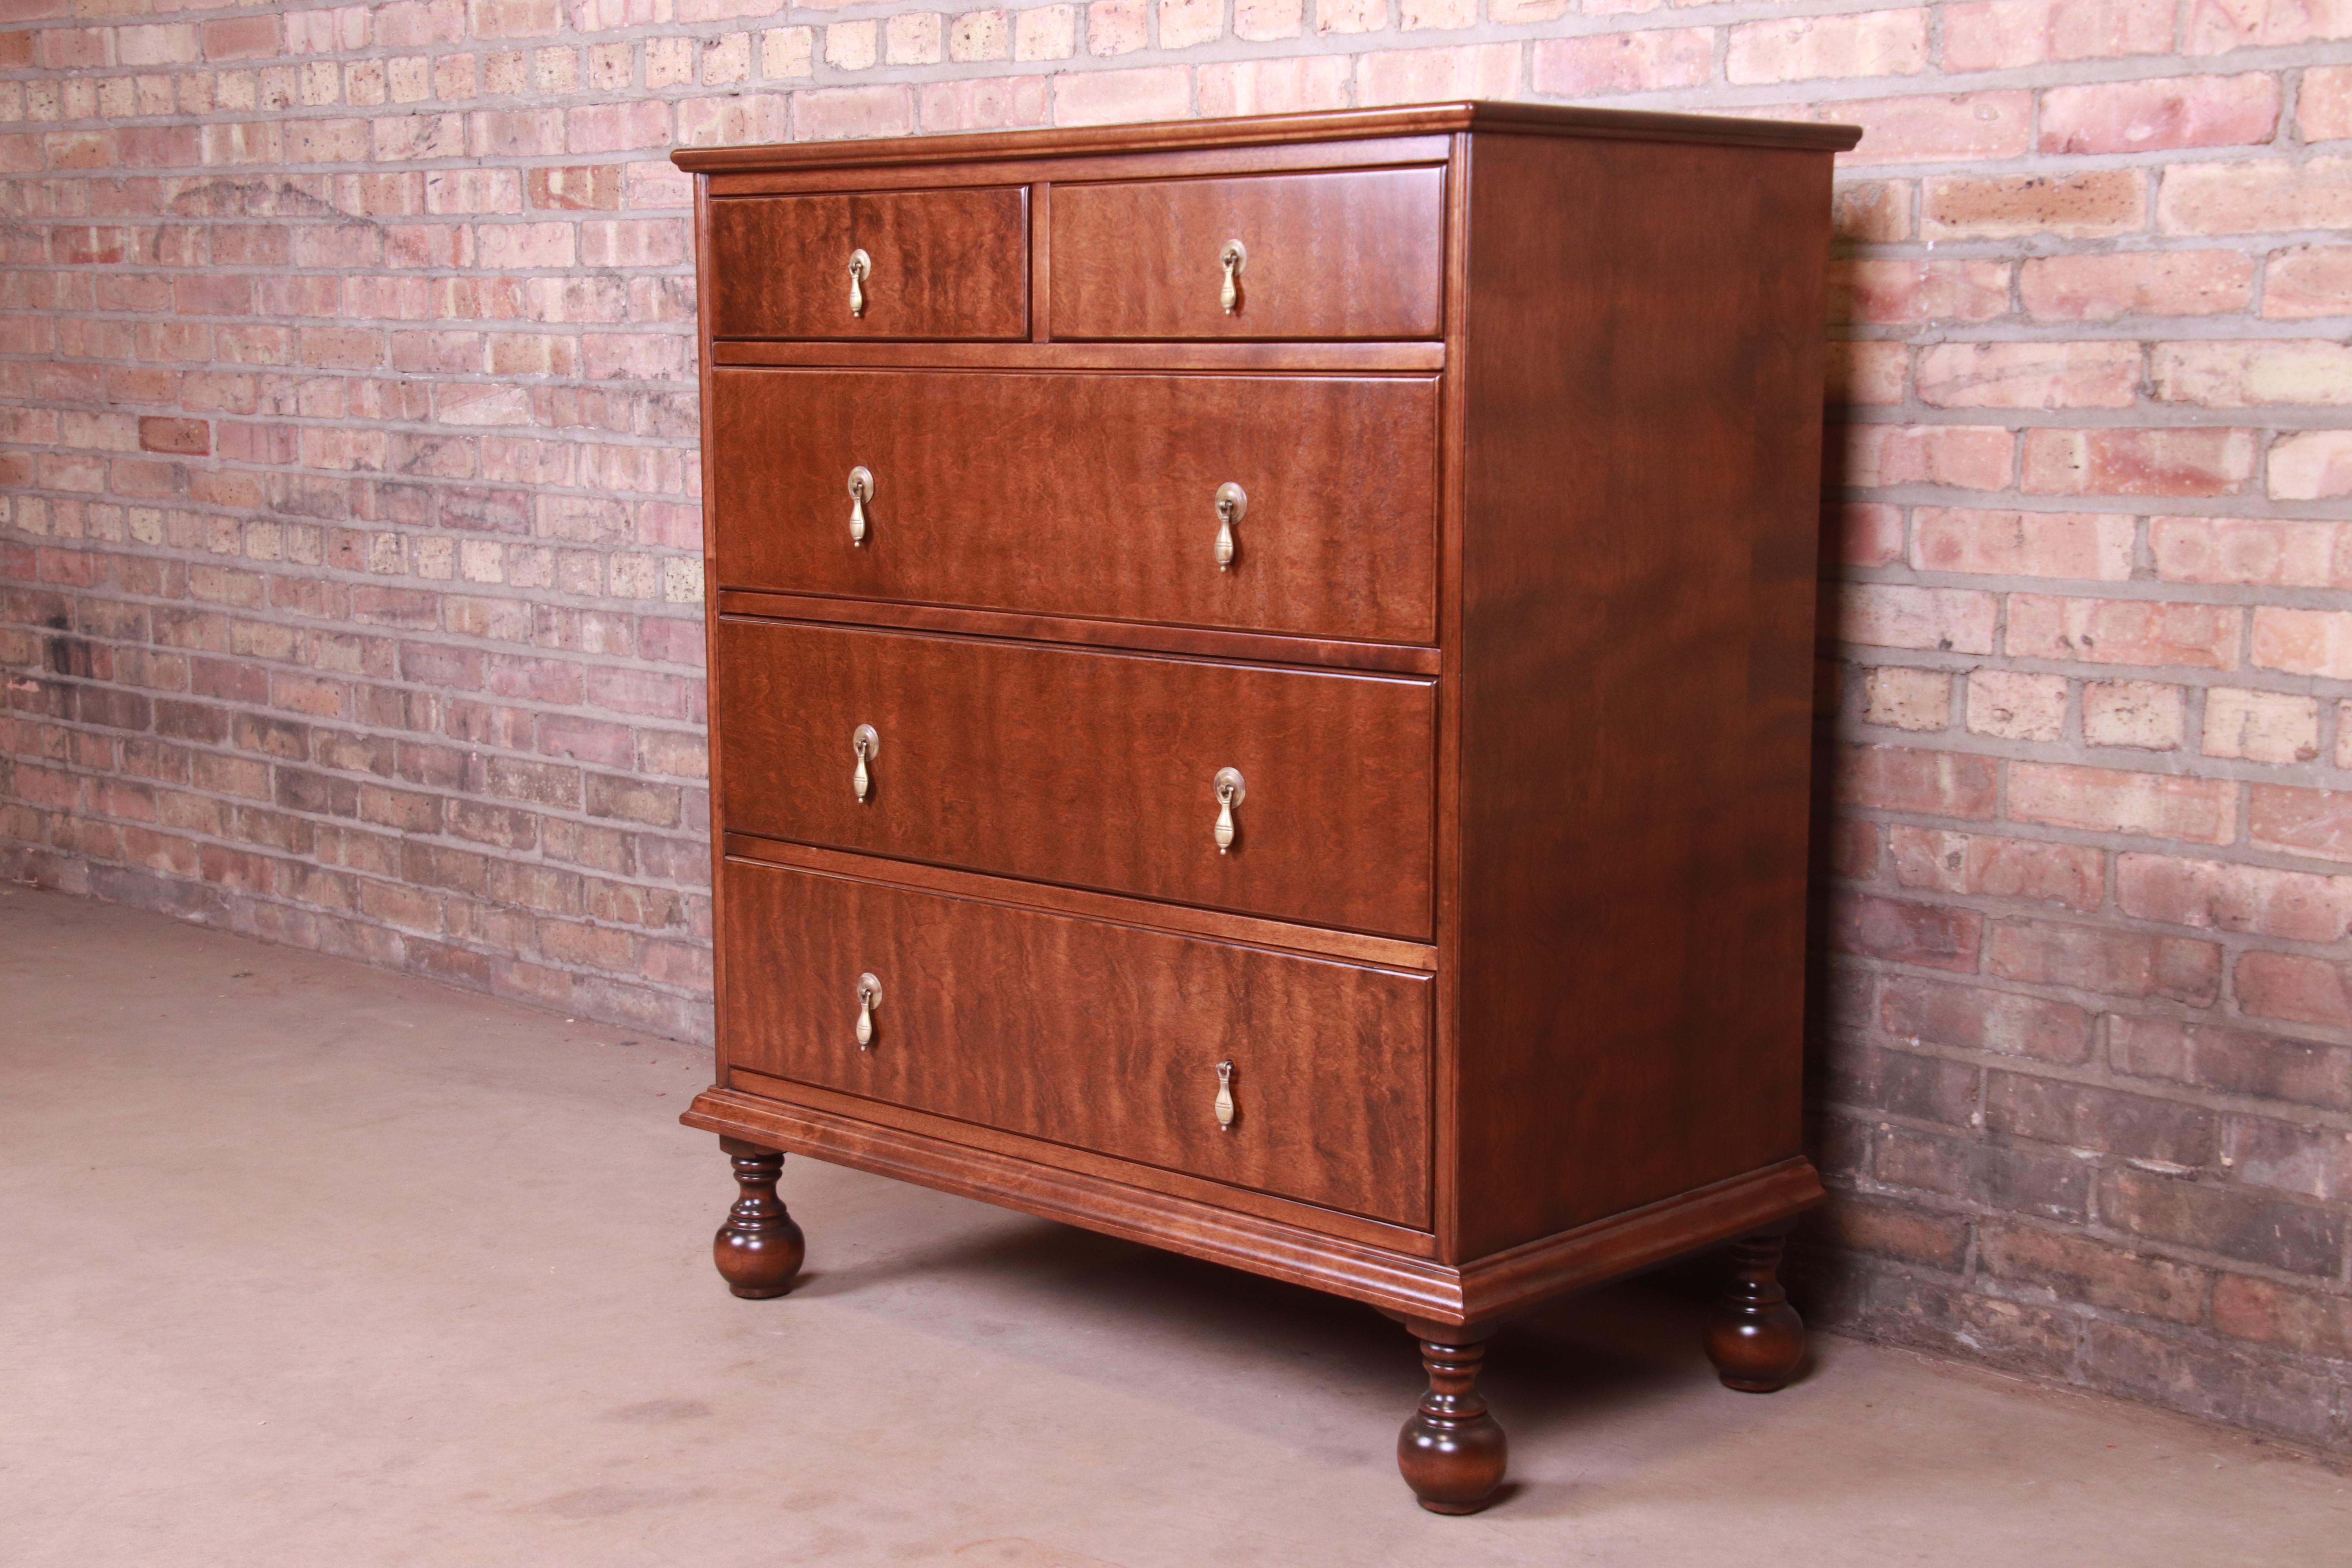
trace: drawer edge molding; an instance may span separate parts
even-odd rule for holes
[[[1185,904],[1175,904],[919,862],[880,858],[725,829],[724,852],[730,860],[877,883],[887,886],[1297,954],[1426,973],[1438,967],[1435,945],[1299,924]]]
[[[1343,341],[1175,340],[1139,342],[924,342],[829,339],[818,341],[717,337],[711,347],[714,366],[863,369],[936,369],[1083,370],[1220,374],[1427,374],[1444,370],[1447,346],[1441,341]]]
[[[1202,657],[1256,664],[1266,663],[1352,669],[1381,674],[1436,676],[1442,672],[1442,650],[1430,646],[1366,642],[1151,623],[1116,621],[874,599],[855,599],[762,589],[720,587],[718,609],[726,616],[967,635],[1013,641]]]
[[[1427,1260],[1087,1173],[1068,1171],[818,1110],[715,1088],[699,1095],[679,1120],[688,1127],[908,1182],[1357,1300],[1391,1313],[1455,1326],[1495,1321],[1562,1292],[1598,1284],[1739,1236],[1817,1205],[1825,1194],[1811,1163],[1800,1155],[1458,1267]]]

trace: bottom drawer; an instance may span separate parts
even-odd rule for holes
[[[1429,1226],[1430,977],[735,861],[726,865],[721,890],[719,1037],[729,1065],[1419,1228]],[[863,975],[879,983],[867,1046],[858,1044]],[[1231,1062],[1232,1126],[1221,1127],[1216,1107],[1220,1063]]]

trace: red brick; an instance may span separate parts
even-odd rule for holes
[[[2294,319],[2352,314],[2352,246],[2310,245],[2280,250],[2271,254],[2264,274],[2263,315],[2273,319]]]
[[[1531,79],[1536,93],[1564,97],[1643,91],[1705,85],[1711,76],[1715,34],[1707,28],[1659,29],[1541,40],[1535,47]]]
[[[2130,997],[2159,996],[2194,1005],[2210,1005],[2219,995],[2222,954],[2218,943],[2039,921],[2000,921],[1992,925],[1986,972],[2021,983],[2057,985],[2109,995]]]
[[[2235,234],[2352,227],[2352,158],[2326,157],[2294,163],[2280,161],[2173,164],[2163,170],[2158,203],[2158,225],[2163,232],[2177,234]]]
[[[2299,1288],[2249,1276],[2223,1272],[2215,1279],[2212,1300],[2212,1325],[2222,1333],[2268,1343],[2299,1352],[2338,1360],[2352,1360],[2352,1295],[2327,1292],[2322,1288]]]
[[[2105,853],[2093,847],[1969,834],[1897,825],[1889,829],[1889,844],[1897,881],[1906,887],[1993,897],[2052,902],[2078,910],[2096,910],[2104,901]]]
[[[1921,507],[1916,511],[1909,562],[1916,570],[2000,575],[2021,575],[2121,581],[2131,577],[2135,520],[2128,514],[2017,512]]]
[[[1981,984],[1958,984],[1898,976],[1888,979],[1883,992],[1881,1026],[1890,1035],[1910,1040],[2074,1065],[2088,1059],[2092,1039],[2092,1015],[2072,1005],[1981,988]]]
[[[2252,662],[2258,667],[2343,679],[2352,669],[2352,613],[2291,609],[2265,605],[2255,608],[2252,636]]]
[[[2150,546],[2158,574],[2168,580],[2203,584],[2230,584],[2260,586],[2328,588],[2352,588],[2352,526],[2337,523],[2280,521],[2259,519],[2200,517],[2160,517],[2150,520]],[[2273,635],[2290,628],[2273,626]]]
[[[2006,647],[2011,656],[2146,666],[2182,665],[2218,669],[2236,668],[2242,613],[2234,606],[2135,600],[2089,599],[2020,593],[2010,595]]]
[[[2248,839],[2256,846],[2298,856],[2343,862],[2352,862],[2352,793],[2315,790],[2279,784],[2257,784],[2249,787]]]
[[[2042,92],[2039,151],[2046,154],[2117,153],[2186,147],[2256,143],[2270,141],[2276,128],[2281,102],[2279,79],[2269,73],[2252,72],[2235,76],[2154,79],[2053,88]]]
[[[2012,433],[1999,427],[1951,426],[1910,426],[1866,423],[1828,431],[1828,447],[1843,463],[1845,484],[1863,487],[1927,484],[1982,490],[2009,489],[2017,445]]]
[[[1975,0],[1945,7],[1942,65],[1946,71],[1959,72],[2010,68],[2055,61],[2169,53],[2174,36],[2174,7],[2164,0]]]
[[[2043,319],[2104,322],[2134,316],[2205,316],[2243,310],[2252,295],[2252,258],[2233,251],[2127,252],[2042,257],[2026,259],[2019,273],[2020,295],[2029,313]],[[2266,297],[2278,287],[2274,282],[2266,285]]]
[[[2238,493],[2252,476],[2255,456],[2253,434],[2244,429],[2035,429],[2026,433],[2023,461],[2023,487],[2030,494],[2202,497]]]
[[[1930,178],[1924,186],[1925,235],[1938,238],[1989,238],[2048,234],[2074,237],[2096,237],[2142,230],[2147,225],[2147,176],[2142,170],[2125,168],[2062,174],[1950,175]]]
[[[2352,971],[2340,962],[2308,955],[2256,951],[2242,955],[2235,969],[2234,984],[2240,1008],[2251,1016],[2340,1028],[2352,1026]]]
[[[1849,893],[1832,901],[1829,939],[1833,951],[1951,971],[1972,972],[1977,968],[1982,917],[1973,911]]]
[[[2275,1037],[2243,1029],[2194,1026],[2166,1018],[2137,1018],[2118,1015],[2110,1020],[2110,1054],[2116,1072],[2164,1079],[2201,1089],[2333,1110],[2352,1110],[2352,1047]]]
[[[1901,748],[1864,746],[1848,749],[1832,775],[1841,802],[1866,808],[1982,820],[1993,816],[1997,799],[1998,764],[1993,759],[1964,753]]]
[[[2008,815],[2017,820],[2079,829],[2216,844],[2229,843],[2235,837],[2237,786],[2231,782],[2020,761],[2009,766]]]
[[[2097,1087],[2000,1071],[1988,1074],[1984,1124],[1996,1131],[2071,1148],[2183,1167],[2206,1165],[2214,1157],[2216,1121],[2210,1110],[2170,1100]]]
[[[1843,100],[1828,106],[1819,117],[1862,125],[1865,135],[1850,160],[1863,165],[1909,162],[1963,163],[2018,157],[2029,151],[2032,94],[2022,90],[1977,92],[1954,95],[1927,94],[1872,100]]]
[[[1921,352],[1916,375],[1918,399],[1933,407],[2009,407],[2051,409],[2069,407],[2130,407],[2137,400],[2141,353],[2137,343],[2096,342],[1964,343],[1937,345]]]
[[[1896,584],[1851,584],[1840,596],[1841,640],[1858,645],[1987,654],[1992,651],[1999,601],[1993,594],[1964,590],[1919,588]]]
[[[2202,1321],[2210,1275],[2200,1267],[2143,1257],[2102,1241],[2010,1223],[1990,1223],[1978,1227],[1979,1265],[1989,1278],[2050,1290],[2061,1299],[2181,1323]]]
[[[2352,877],[2329,877],[2261,867],[2126,853],[2117,858],[2117,902],[2124,912],[2137,919],[2315,942],[2336,942],[2352,933]]]

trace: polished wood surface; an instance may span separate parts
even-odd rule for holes
[[[710,204],[707,275],[713,279],[710,331],[718,337],[1002,339],[1028,334],[1026,193],[1010,188],[719,199]],[[872,262],[863,316],[852,314],[847,265],[855,249],[866,250]]]
[[[1368,139],[1483,132],[1489,144],[1506,135],[1525,134],[1563,139],[1683,142],[1731,146],[1798,148],[1831,153],[1853,147],[1860,129],[1849,124],[1751,119],[1465,100],[1392,108],[1167,122],[676,151],[672,162],[688,171],[715,174],[853,168],[862,172],[913,163],[939,166],[1011,158],[1075,159],[1092,154],[1153,154],[1164,160],[1195,149],[1229,148],[1275,153],[1288,144],[1335,144],[1341,147]]]
[[[720,614],[741,617],[814,621],[1195,656],[1246,662],[1320,665],[1382,673],[1437,675],[1442,669],[1442,655],[1435,646],[1376,643],[1181,626],[1157,622],[1114,621],[744,589],[721,589],[717,595]]]
[[[1514,136],[1478,145],[1468,216],[1460,661],[1460,958],[1454,1255],[1469,1258],[1799,1154],[1804,919],[1828,160],[1806,153]]]
[[[1804,1326],[1778,1278],[1789,1226],[1782,1225],[1742,1238],[1731,1247],[1735,1280],[1706,1325],[1704,1345],[1725,1386],[1739,1392],[1770,1393],[1784,1387],[1801,1365],[1805,1350]]]
[[[719,1000],[730,1065],[1405,1225],[1427,1225],[1429,976],[1349,965],[827,876],[730,863],[722,892],[738,915],[726,930],[732,986]],[[882,987],[867,1046],[856,1042],[858,977],[868,973]],[[1216,1115],[1221,1086],[1235,1110],[1230,1129]]]
[[[1056,339],[1405,339],[1437,335],[1444,257],[1444,167],[1056,186],[1052,216],[1051,321]],[[1223,309],[1221,252],[1230,240],[1246,247],[1233,310]]]
[[[1404,938],[1430,936],[1434,691],[1427,680],[1266,668],[831,626],[725,620],[719,630],[721,819],[731,828],[793,841]],[[1246,790],[1231,853],[1216,848],[1214,774],[1228,765],[1241,771]],[[880,737],[867,800],[855,795],[853,734],[870,724]]]
[[[786,1294],[805,1259],[804,1237],[774,1190],[783,1163],[782,1153],[735,1139],[721,1139],[732,1164],[740,1193],[713,1241],[715,1265],[735,1296],[754,1300],[769,1299]]]
[[[1436,384],[1430,379],[727,369],[714,374],[708,438],[738,456],[715,475],[722,586],[1397,643],[1435,638]],[[1230,568],[1216,563],[1217,490],[1232,481],[1247,495]],[[853,466],[874,476],[865,544],[852,543],[846,479]]]
[[[1423,1509],[1441,1514],[1466,1515],[1487,1508],[1505,1474],[1507,1458],[1507,1437],[1475,1385],[1486,1352],[1484,1340],[1447,1333],[1435,1325],[1413,1324],[1429,1387],[1400,1432],[1397,1447],[1400,1470]]]
[[[1433,1510],[1470,1511],[1498,1498],[1506,1446],[1475,1382],[1495,1324],[1553,1296],[1735,1239],[1733,1290],[1710,1322],[1707,1350],[1732,1387],[1780,1387],[1803,1347],[1776,1272],[1786,1227],[1822,1194],[1797,1136],[1805,818],[1828,153],[1856,140],[1851,126],[1457,103],[1255,120],[695,152],[701,239],[720,1031],[719,1080],[684,1118],[753,1151],[799,1152],[1354,1297],[1400,1317],[1421,1342],[1431,1389],[1399,1437],[1400,1470]],[[928,325],[791,323],[751,299],[787,247],[719,235],[756,202],[784,214],[846,299],[836,250],[886,202],[923,277],[968,250],[988,287],[930,310]],[[1238,571],[1213,582],[1215,485],[1247,488]],[[1213,773],[1246,775],[1234,853],[1216,854]],[[868,545],[848,544],[848,464],[877,473]],[[859,723],[882,732],[864,804],[850,784]],[[1217,249],[1245,243],[1237,310],[1222,309]],[[883,983],[870,1050],[856,1044],[857,975]],[[1234,1127],[1217,1125],[1215,1064],[1233,1061]],[[1266,555],[1267,496],[1287,531]]]

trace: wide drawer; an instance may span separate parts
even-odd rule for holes
[[[1435,640],[1437,391],[1431,378],[720,369],[713,373],[708,438],[714,443],[711,509],[721,585],[1061,615],[1422,644]],[[1227,484],[1241,491],[1229,529],[1217,503]],[[863,470],[866,500],[852,501],[852,470]],[[1220,530],[1231,537],[1230,561],[1218,563]],[[862,543],[851,526],[854,509],[865,516]]]
[[[1416,940],[1431,937],[1435,687],[1426,680],[1248,666],[984,640],[722,617],[714,681],[724,828],[782,839]],[[1230,850],[1219,849],[1217,774],[1230,767],[1243,776]],[[865,725],[875,732],[861,801],[856,734]]]
[[[1428,1225],[1430,978],[732,861],[722,884],[720,1027],[730,1066],[1421,1228]],[[879,983],[866,1046],[857,1042],[861,976]],[[1229,1063],[1230,1129],[1218,1118],[1219,1063]]]
[[[1088,184],[1056,184],[1049,201],[1051,330],[1056,339],[1412,339],[1440,335],[1444,226],[1444,170],[1432,167]],[[1238,243],[1239,267],[1228,301],[1224,257]]]
[[[704,278],[712,289],[711,332],[717,338],[1006,340],[1028,335],[1027,190],[1018,186],[893,193],[713,198]],[[853,310],[851,262],[861,252],[867,262]]]

